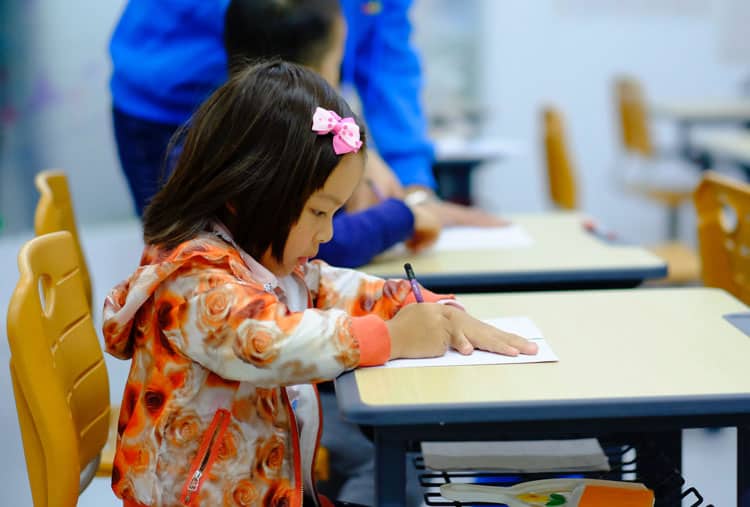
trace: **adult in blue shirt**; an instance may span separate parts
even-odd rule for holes
[[[165,3],[155,0],[133,0],[127,4],[110,42],[113,70],[111,82],[114,127],[119,156],[139,215],[156,190],[168,164],[165,160],[166,147],[173,132],[188,119],[197,106],[226,78],[227,64],[223,45],[224,23],[229,0],[197,0]],[[422,190],[411,197],[413,203],[433,198],[435,183],[431,170],[434,151],[426,135],[425,118],[418,99],[421,77],[418,58],[409,43],[411,27],[407,14],[412,0],[395,0],[384,2],[340,0],[349,27],[342,68],[343,79],[354,83],[361,97],[370,134],[383,157],[409,191]],[[477,210],[434,201],[443,224],[497,225],[503,222]],[[361,265],[390,245],[391,238],[381,237],[371,226],[363,249],[330,259],[335,264],[341,264],[341,259],[349,259],[349,265]],[[369,176],[386,196],[404,197],[402,186],[384,166],[375,162]],[[349,211],[365,208],[375,201],[372,193],[363,187],[349,206]],[[350,227],[346,234],[365,229]],[[339,239],[346,233],[339,228]]]

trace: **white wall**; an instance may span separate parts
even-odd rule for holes
[[[2,37],[7,41],[9,57],[7,102],[2,104],[0,158],[0,212],[6,224],[5,232],[17,232],[31,227],[32,214],[38,195],[33,185],[33,175],[40,170],[53,167],[68,171],[79,222],[88,223],[132,215],[132,209],[124,178],[120,174],[112,133],[108,84],[110,66],[107,44],[119,12],[124,4],[124,0],[111,0],[92,2],[81,0],[61,2],[54,0],[38,0],[33,2],[13,2],[14,7],[7,7],[6,30]]]
[[[736,95],[750,72],[750,53],[744,65],[721,59],[726,55],[724,21],[731,16],[732,0],[701,1],[595,2],[588,0],[550,0],[542,2],[519,0],[481,0],[478,33],[482,34],[479,47],[482,54],[480,72],[481,100],[493,113],[486,127],[488,134],[520,139],[526,146],[526,154],[480,172],[474,187],[480,204],[498,212],[540,210],[548,207],[539,138],[539,110],[544,103],[554,103],[563,111],[568,125],[569,143],[578,172],[583,208],[630,240],[649,243],[662,239],[666,215],[658,205],[624,194],[616,187],[613,172],[618,155],[617,133],[611,91],[612,77],[620,73],[629,73],[640,79],[647,95],[652,101]],[[683,238],[694,240],[694,219],[690,208],[683,211]],[[672,140],[670,125],[658,131],[666,145]]]

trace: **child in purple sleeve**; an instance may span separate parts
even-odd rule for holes
[[[316,71],[334,86],[338,84],[346,33],[346,26],[337,0],[327,0],[279,2],[275,0],[250,1],[246,0],[232,0],[229,5],[225,17],[224,41],[230,69],[243,69],[248,61],[274,57],[302,64]],[[352,213],[341,210],[334,219],[334,238],[329,242],[321,246],[318,257],[333,265],[345,267],[356,267],[368,263],[373,257],[400,242],[406,241],[408,246],[417,252],[434,242],[440,232],[440,222],[431,203],[409,204],[400,199],[386,198],[368,208]],[[368,151],[368,164],[376,161],[378,156]],[[377,199],[378,187],[370,188],[364,185]]]

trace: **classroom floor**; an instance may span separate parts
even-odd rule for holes
[[[736,477],[736,436],[733,429],[715,430],[693,429],[684,432],[683,471],[688,486],[695,486],[708,502],[718,507],[736,505],[735,485]],[[94,287],[94,301],[102,301],[109,289],[133,271],[139,259],[141,247],[139,222],[134,221],[82,227],[80,232]],[[3,493],[3,504],[18,506],[31,505],[25,466],[8,368],[0,367],[0,447],[4,453],[0,473],[0,489]],[[5,330],[5,313],[10,295],[17,279],[16,256],[22,242],[32,237],[30,232],[25,235],[0,237],[0,281],[0,328]],[[95,479],[81,497],[79,507],[101,507],[122,505],[111,492],[109,479]],[[119,403],[129,363],[106,357],[110,378],[110,390],[113,401]],[[0,341],[0,364],[7,365],[9,358],[7,339]],[[93,317],[98,326],[101,316],[97,314]]]

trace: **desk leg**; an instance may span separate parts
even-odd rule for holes
[[[405,465],[406,451],[406,442],[392,433],[375,428],[375,474],[376,502],[379,507],[401,507],[405,505],[406,491],[406,469]]]
[[[691,125],[689,121],[683,121],[678,123],[678,143],[681,156],[688,161],[693,161],[693,152],[690,140],[690,135]]]
[[[680,504],[679,500],[681,493],[681,485],[678,480],[681,475],[682,461],[682,431],[676,430],[642,434],[635,436],[639,479],[649,487],[653,489],[656,495],[656,507],[672,507]]]
[[[750,507],[750,426],[737,426],[737,505],[741,507]]]

